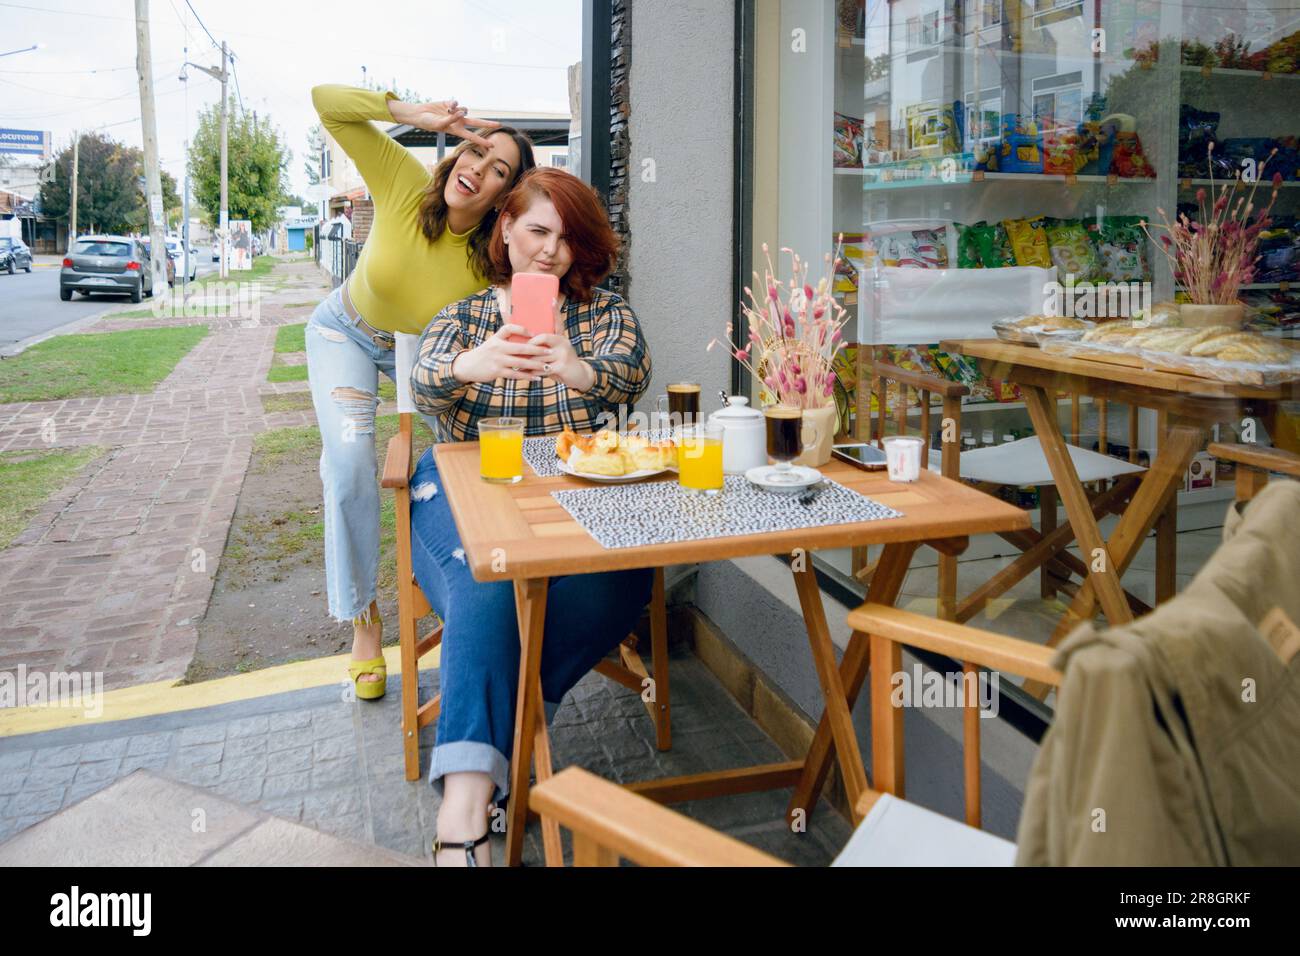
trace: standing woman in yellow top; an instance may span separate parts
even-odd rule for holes
[[[395,375],[394,332],[419,334],[444,307],[484,288],[491,270],[488,246],[500,204],[521,175],[535,165],[530,142],[523,134],[491,121],[472,118],[454,101],[408,104],[390,94],[325,84],[312,89],[313,102],[324,126],[357,166],[374,202],[374,221],[351,276],[315,309],[306,329],[309,381],[322,440],[320,467],[324,501],[324,545],[329,612],[336,620],[354,623],[351,673],[359,698],[381,698],[387,677],[382,655],[382,624],[376,599],[380,536],[380,503],[376,475],[375,418],[379,372]],[[450,132],[465,141],[431,173],[416,157],[374,125],[371,120],[405,123],[425,130]],[[437,422],[424,419],[439,434]]]

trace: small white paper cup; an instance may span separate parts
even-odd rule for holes
[[[918,480],[921,468],[921,460],[925,443],[923,439],[915,436],[890,436],[883,439],[889,479],[895,482],[914,482]]]

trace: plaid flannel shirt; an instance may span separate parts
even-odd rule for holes
[[[412,398],[418,410],[442,424],[442,440],[477,440],[477,422],[483,417],[518,417],[524,419],[526,435],[550,434],[567,428],[581,432],[594,430],[604,423],[598,420],[603,412],[617,416],[620,404],[632,405],[648,386],[651,373],[650,354],[635,315],[619,294],[594,288],[590,301],[567,300],[562,316],[563,328],[580,359],[587,361],[596,373],[591,389],[581,393],[547,377],[535,382],[500,379],[484,383],[459,383],[451,373],[452,363],[460,352],[480,345],[503,325],[492,287],[444,307],[427,328],[420,341],[411,379]]]

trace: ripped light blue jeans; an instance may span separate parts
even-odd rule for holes
[[[441,703],[429,779],[439,793],[446,773],[472,771],[487,773],[495,783],[493,802],[500,803],[508,793],[520,656],[520,646],[513,585],[511,581],[478,582],[472,577],[431,449],[421,456],[411,479],[412,566],[419,585],[443,623],[439,672]],[[652,594],[653,568],[552,577],[547,592],[540,676],[548,724],[566,693],[631,631]]]
[[[323,487],[324,548],[329,614],[339,622],[358,620],[369,624],[371,603],[376,597],[380,542],[380,508],[375,429],[379,372],[394,379],[395,351],[375,344],[345,313],[341,286],[325,298],[312,313],[305,331],[309,381],[322,443],[319,471]],[[436,435],[440,433],[436,421],[421,415]]]

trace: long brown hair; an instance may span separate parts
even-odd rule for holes
[[[422,231],[430,242],[436,241],[447,228],[449,210],[445,198],[445,189],[453,168],[460,155],[473,144],[465,140],[435,168],[431,183],[427,188],[418,212],[418,220]],[[489,209],[470,235],[467,245],[467,258],[471,267],[479,277],[486,279],[493,274],[493,266],[489,252],[489,244],[500,210],[494,207]],[[520,154],[520,162],[513,179],[502,191],[503,200],[524,173],[535,166],[531,139],[523,133],[511,127],[503,126],[483,133],[484,137],[500,134],[509,135],[515,142]]]

